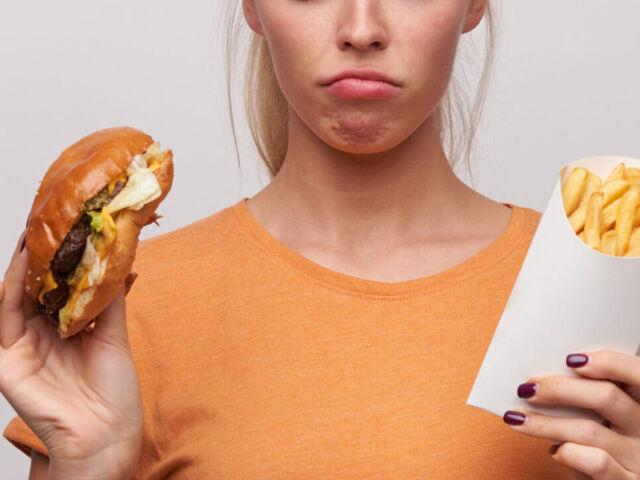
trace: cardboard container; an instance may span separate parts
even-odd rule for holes
[[[615,166],[622,162],[628,167],[640,167],[640,160],[623,157],[608,156],[587,158],[570,163],[562,169],[500,320],[466,403],[501,416],[507,409],[520,408],[557,416],[590,418],[600,422],[603,418],[592,410],[565,406],[537,406],[517,397],[517,387],[530,377],[557,374],[579,377],[565,363],[567,354],[606,349],[637,355],[640,342],[640,258],[615,257],[602,254],[583,243],[573,231],[564,212],[561,190],[569,174],[575,167],[582,166],[599,175],[604,181]]]

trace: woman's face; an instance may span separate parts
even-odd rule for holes
[[[412,134],[433,113],[445,93],[452,71],[457,44],[461,34],[474,28],[480,21],[484,12],[485,0],[244,0],[245,17],[252,29],[266,38],[280,85],[291,107],[304,124],[327,144],[339,150],[352,153],[374,153],[393,148]],[[363,68],[376,71],[388,77],[386,82],[361,79]],[[327,85],[335,75],[350,69],[361,70],[347,75],[346,79]]]

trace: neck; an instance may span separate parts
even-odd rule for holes
[[[471,214],[472,205],[480,199],[486,199],[469,188],[456,177],[447,160],[433,118],[428,119],[404,141],[392,149],[372,154],[348,153],[334,149],[316,136],[290,109],[288,150],[282,167],[271,183],[252,200],[265,222],[269,223],[273,230],[292,230],[291,223],[296,222],[294,230],[317,234],[321,232],[325,241],[338,245],[352,244],[374,232],[383,241],[403,236],[436,236],[443,232],[452,235],[452,219],[459,227],[461,215]]]

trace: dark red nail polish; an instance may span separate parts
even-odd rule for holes
[[[557,452],[558,448],[563,444],[552,444],[549,449],[549,453],[552,455],[553,455]]]
[[[515,411],[506,411],[503,417],[504,422],[510,425],[521,425],[526,421],[526,417],[523,413]]]
[[[583,354],[569,354],[566,359],[567,366],[574,368],[581,367],[587,364],[588,360],[588,356]]]
[[[536,383],[525,383],[518,386],[517,393],[518,397],[523,398],[529,398],[533,396],[536,392],[538,387]]]
[[[20,251],[21,253],[24,249],[26,244],[26,235],[25,233],[23,240],[21,244]]]

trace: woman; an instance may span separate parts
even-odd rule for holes
[[[561,403],[595,409],[612,422],[611,429],[586,420],[550,417],[526,411],[506,413],[504,419],[518,435],[492,416],[463,405],[536,227],[540,214],[525,208],[497,203],[470,189],[454,175],[442,143],[446,119],[444,103],[460,35],[473,30],[491,10],[486,0],[436,0],[422,3],[387,0],[243,0],[244,16],[255,35],[250,79],[257,84],[249,114],[258,148],[275,178],[263,191],[183,229],[143,242],[134,269],[140,274],[125,306],[122,293],[104,312],[93,331],[63,342],[23,298],[21,287],[29,251],[17,248],[0,289],[0,389],[22,418],[11,423],[4,435],[33,456],[31,478],[449,478],[569,478],[584,474],[600,479],[631,479],[640,477],[640,404],[609,379],[640,386],[639,359],[610,351],[569,357],[582,379],[558,376],[523,380],[516,392],[533,403]],[[564,442],[550,457],[535,436]]]

